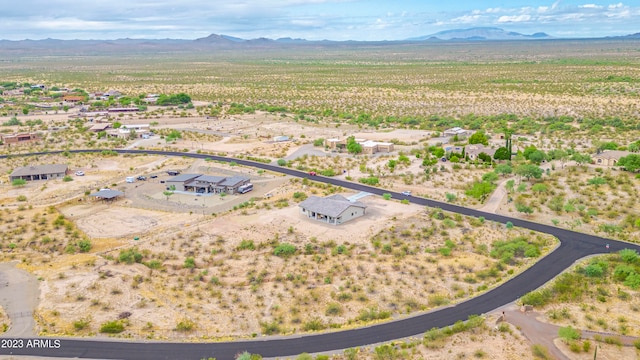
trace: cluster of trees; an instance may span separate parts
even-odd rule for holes
[[[187,104],[191,102],[191,97],[184,93],[180,93],[176,94],[168,95],[162,93],[158,98],[156,102],[157,105],[174,105]]]

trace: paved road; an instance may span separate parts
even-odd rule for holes
[[[228,162],[233,161],[239,164],[255,167],[333,184],[358,191],[364,191],[376,194],[391,193],[395,199],[406,198],[413,203],[476,217],[482,216],[487,220],[505,223],[509,221],[517,226],[553,235],[561,240],[560,246],[529,269],[495,289],[462,303],[433,312],[396,321],[358,329],[304,336],[299,335],[275,339],[266,337],[258,340],[210,343],[125,342],[61,339],[59,349],[30,348],[12,349],[0,348],[0,354],[14,354],[77,358],[128,359],[199,359],[213,357],[220,359],[233,359],[237,353],[244,351],[260,354],[265,357],[277,357],[292,356],[305,352],[312,353],[361,346],[421,334],[430,328],[448,326],[459,320],[466,320],[469,315],[486,313],[515,300],[526,293],[539,287],[559,274],[577,260],[588,255],[618,251],[625,248],[640,250],[640,246],[536,223],[427,199],[414,197],[405,197],[400,193],[321,176],[311,176],[306,173],[273,165],[209,155],[192,153],[134,150],[115,150],[120,153],[183,156]],[[605,244],[609,244],[610,248],[605,250]],[[90,150],[97,153],[101,150]]]

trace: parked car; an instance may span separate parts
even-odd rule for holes
[[[403,190],[402,195],[407,196],[411,196],[411,191],[404,191]]]
[[[151,175],[150,178],[153,179],[158,177],[158,175]]]
[[[86,174],[82,171],[79,170],[75,172],[75,175],[78,176],[83,176]]]
[[[171,176],[176,176],[180,174],[180,171],[178,170],[171,170],[167,171],[167,174]]]
[[[139,176],[138,175],[137,180],[144,181],[148,180],[147,179],[147,177],[145,176]]]
[[[309,171],[309,175],[312,176],[317,176],[317,173],[315,171],[311,171],[310,173]]]

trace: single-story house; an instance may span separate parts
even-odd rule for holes
[[[203,175],[201,174],[180,174],[165,181],[167,187],[175,186],[175,190],[180,191],[188,191],[185,185],[189,183],[196,178]]]
[[[199,193],[219,193],[226,192],[226,187],[220,184],[225,180],[225,177],[217,176],[205,175],[201,175],[185,182],[184,187],[185,191],[191,191]]]
[[[0,134],[0,141],[5,144],[14,144],[27,142],[32,141],[39,140],[38,134],[34,133],[19,133],[15,134]]]
[[[175,190],[202,193],[212,193],[216,194],[223,193],[232,194],[237,193],[240,186],[250,183],[250,179],[248,177],[238,176],[226,177],[196,174],[180,174],[165,181],[165,183],[168,187],[175,186]]]
[[[334,225],[338,225],[365,215],[365,211],[367,206],[363,203],[358,201],[350,201],[343,196],[337,194],[324,198],[315,196],[311,196],[299,204],[302,214],[312,219]]]
[[[69,167],[65,164],[48,164],[44,165],[38,165],[25,167],[21,167],[14,170],[9,176],[10,181],[21,179],[29,181],[32,180],[46,180],[50,179],[63,178],[67,173]]]
[[[633,153],[628,151],[612,150],[606,150],[599,153],[592,155],[592,159],[594,164],[598,165],[607,166],[615,166],[618,161],[623,157],[624,157],[629,155]]]
[[[362,146],[364,154],[374,154],[380,152],[394,152],[394,144],[389,142],[379,142],[370,140],[362,139],[353,139]],[[347,139],[325,139],[325,146],[331,149],[342,149],[346,148]]]
[[[446,130],[443,132],[443,136],[446,137],[453,137],[457,135],[459,139],[462,139],[472,135],[475,131],[463,129],[459,127],[455,127]]]
[[[493,157],[497,149],[492,149],[494,148],[487,147],[482,144],[473,144],[465,147],[465,155],[469,157],[470,160],[477,160],[479,154],[484,153],[491,157],[493,160]]]

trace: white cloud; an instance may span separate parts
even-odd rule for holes
[[[577,6],[580,8],[589,9],[602,9],[603,7],[604,6],[593,4],[583,4],[585,5],[581,5]]]
[[[475,23],[482,17],[479,15],[465,15],[453,19],[452,18],[451,23],[466,24],[470,24]]]
[[[624,7],[624,4],[620,2],[621,3],[613,4],[608,5],[608,9],[615,9]]]
[[[526,22],[531,20],[531,16],[527,14],[521,14],[523,15],[507,16],[500,16],[497,21],[499,23]]]

